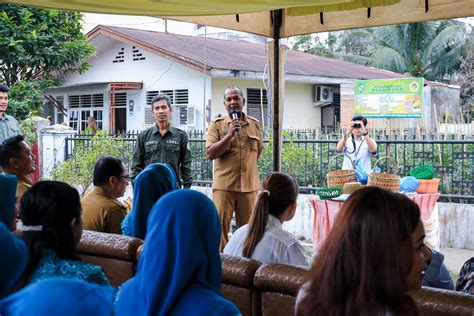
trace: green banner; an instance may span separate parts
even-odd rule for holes
[[[354,83],[355,103],[355,114],[370,118],[418,118],[422,117],[422,97],[424,78],[404,78],[402,79],[359,80]]]

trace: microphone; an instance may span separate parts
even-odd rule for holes
[[[237,119],[238,121],[238,113],[236,109],[237,108],[232,108],[231,113],[231,115],[233,120]],[[239,128],[237,129],[236,130],[237,136],[240,137],[240,128]]]

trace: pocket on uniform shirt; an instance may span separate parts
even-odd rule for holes
[[[144,149],[145,147],[145,159],[147,160],[152,158],[153,153],[157,151],[158,145],[157,143],[148,143],[150,144],[145,144]]]
[[[257,151],[258,149],[259,137],[252,135],[248,135],[250,142],[250,149],[254,151]]]
[[[176,153],[180,151],[180,146],[176,144],[168,144],[170,143],[166,144],[166,157],[168,162],[173,162],[171,161],[177,162],[178,158],[179,160],[179,154]],[[175,159],[176,161],[174,161]]]

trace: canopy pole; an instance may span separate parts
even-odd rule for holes
[[[281,165],[281,144],[280,121],[280,102],[279,98],[280,92],[280,49],[280,28],[282,24],[283,9],[272,11],[273,17],[273,25],[274,53],[273,92],[273,134],[272,132],[273,140],[273,161],[272,165],[273,171],[280,171]]]

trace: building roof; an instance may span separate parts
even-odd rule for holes
[[[87,34],[90,41],[101,34],[143,48],[168,59],[172,59],[191,68],[209,71],[215,69],[221,70],[238,71],[263,72],[268,61],[267,46],[263,44],[257,44],[244,41],[233,41],[181,35],[144,30],[99,25]],[[291,75],[312,76],[352,79],[385,79],[407,77],[401,74],[353,63],[325,57],[289,50],[287,56],[286,73]]]

